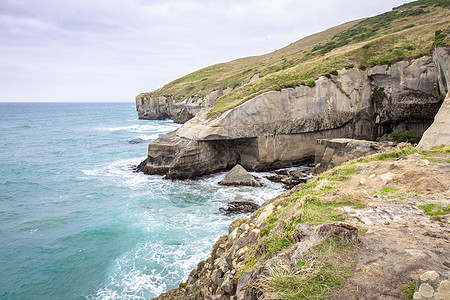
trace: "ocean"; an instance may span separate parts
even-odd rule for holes
[[[148,143],[161,135],[180,127],[169,120],[139,120],[133,103],[0,103],[0,299],[149,299],[185,281],[190,271],[202,260],[208,257],[212,246],[219,236],[226,234],[228,226],[235,217],[224,216],[218,209],[231,201],[247,200],[261,204],[281,193],[284,188],[279,184],[270,182],[263,177],[268,173],[252,173],[263,179],[264,187],[225,187],[217,184],[226,173],[221,173],[190,180],[171,181],[159,176],[152,176],[133,172],[133,167],[146,157]]]

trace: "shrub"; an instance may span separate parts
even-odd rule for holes
[[[316,85],[315,81],[309,81],[305,84],[309,87],[314,87]]]
[[[445,43],[443,43],[444,41],[446,36],[445,35],[442,30],[437,30],[435,33],[435,45],[439,46],[440,45]]]
[[[325,73],[324,76],[328,78],[331,78],[331,74],[329,73]]]
[[[335,69],[329,72],[331,73],[329,74],[337,76],[338,75],[338,71]]]
[[[366,70],[367,68],[367,66],[363,64],[362,63],[359,67],[360,70]]]
[[[384,91],[384,88],[380,87],[375,87],[372,93],[372,102],[374,105],[375,103],[377,108],[382,108],[382,102],[385,97],[386,99],[386,95]]]
[[[399,131],[396,131],[389,134],[389,138],[390,137],[396,141],[399,142],[408,142],[413,144],[417,144],[420,140],[421,139],[421,135],[417,133],[413,130],[407,130],[403,132]]]
[[[352,69],[354,66],[354,64],[348,64],[350,65],[346,65],[345,68],[346,69]]]

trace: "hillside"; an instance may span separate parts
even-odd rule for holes
[[[307,37],[281,49],[265,55],[250,57],[211,66],[192,73],[178,79],[151,93],[141,94],[136,99],[145,99],[163,96],[175,102],[198,102],[204,106],[211,105],[210,118],[214,118],[226,111],[266,91],[278,90],[284,87],[293,87],[304,84],[313,85],[315,80],[322,75],[329,76],[331,71],[343,68],[364,68],[381,64],[390,65],[398,61],[430,55],[436,40],[441,46],[449,45],[449,39],[445,37],[450,29],[449,1],[437,0],[423,0],[412,2],[395,8],[389,12],[369,18],[346,23]],[[226,91],[211,103],[205,103],[204,98],[212,92],[217,90]],[[257,80],[250,82],[252,78]]]
[[[220,237],[214,246],[208,259],[199,263],[196,269],[192,271],[186,283],[180,284],[179,288],[160,295],[158,299],[380,299],[412,299],[417,278],[425,271],[434,270],[445,273],[450,270],[448,255],[450,248],[448,238],[450,232],[449,217],[450,210],[449,191],[450,146],[421,151],[405,144],[392,151],[363,158],[335,168],[267,202],[251,216],[237,219],[230,225],[228,235]],[[440,289],[441,297],[416,299],[448,299],[450,288]]]

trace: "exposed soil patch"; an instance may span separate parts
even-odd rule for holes
[[[433,270],[444,272],[450,272],[450,227],[448,214],[436,217],[428,215],[419,206],[429,203],[433,203],[446,208],[450,203],[450,170],[449,155],[445,155],[440,161],[430,161],[418,153],[392,161],[381,162],[377,161],[366,164],[356,164],[363,169],[360,173],[353,176],[349,182],[341,183],[338,189],[344,196],[363,201],[366,206],[360,209],[344,207],[343,212],[349,223],[368,231],[361,235],[362,245],[356,255],[351,276],[348,280],[346,286],[334,295],[334,299],[405,299],[401,293],[402,285],[414,282],[424,271]]]

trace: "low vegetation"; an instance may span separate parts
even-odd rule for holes
[[[445,215],[450,214],[450,206],[444,206],[439,204],[433,203],[428,203],[426,204],[418,206],[425,211],[428,215],[433,216]]]
[[[418,144],[420,140],[422,135],[419,133],[413,130],[408,130],[404,131],[396,131],[389,134],[390,138],[397,142],[407,142],[413,144]]]
[[[298,260],[297,265],[293,267],[279,263],[273,266],[268,266],[268,275],[262,278],[259,287],[264,293],[265,299],[324,299],[331,295],[334,290],[342,286],[346,278],[350,273],[350,268],[351,260],[349,257],[355,247],[354,243],[335,237],[331,237],[315,247],[302,259]]]
[[[366,206],[361,200],[342,198],[336,192],[336,183],[349,181],[351,176],[365,171],[365,167],[354,163],[363,162],[393,160],[399,157],[417,153],[421,154],[427,157],[435,157],[444,154],[450,154],[450,146],[444,146],[425,151],[421,151],[406,143],[401,145],[396,149],[385,153],[373,155],[330,170],[314,178],[287,197],[276,199],[273,203],[277,208],[266,220],[265,225],[260,232],[260,242],[246,253],[245,260],[245,272],[249,270],[261,260],[266,260],[276,255],[281,250],[295,244],[296,226],[300,224],[306,224],[310,230],[314,230],[318,225],[339,221],[346,221],[340,207],[347,206],[360,209]],[[329,297],[332,291],[342,287],[350,273],[353,254],[357,248],[355,244],[347,241],[341,241],[337,238],[329,238],[319,245],[313,248],[303,259],[299,260],[296,266],[290,266],[279,263],[273,266],[269,266],[267,275],[260,282],[258,287],[264,294],[267,299],[323,299]],[[381,195],[387,199],[401,199],[413,195],[409,192],[393,185],[385,185],[377,194]],[[419,206],[430,216],[438,216],[450,213],[450,207],[434,203]],[[410,284],[399,288],[406,297],[410,297],[414,285]],[[368,228],[359,228],[358,232],[363,235]]]
[[[450,154],[450,146],[448,145],[434,148],[430,150],[420,150],[414,147],[408,143],[404,143],[399,145],[396,149],[390,151],[361,158],[351,163],[359,162],[382,161],[392,160],[401,157],[409,155],[416,153],[426,156],[431,156],[441,154]]]

